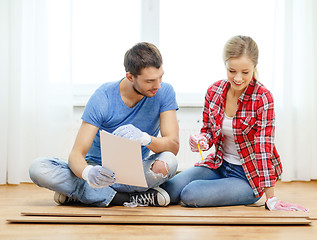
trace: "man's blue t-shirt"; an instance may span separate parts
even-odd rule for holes
[[[177,110],[178,108],[173,87],[167,83],[161,83],[161,88],[158,90],[156,95],[152,97],[145,97],[132,108],[126,106],[121,97],[120,92],[120,81],[112,82],[106,83],[99,87],[91,97],[88,102],[82,116],[82,120],[110,133],[122,125],[131,124],[152,136],[157,136],[160,130],[160,119],[159,117],[160,113],[170,110]],[[100,139],[99,130],[93,142],[91,147],[86,156],[86,160],[92,160],[101,165]],[[150,150],[146,147],[142,147],[142,154],[143,158],[148,157]]]

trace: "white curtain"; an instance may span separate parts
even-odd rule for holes
[[[53,156],[66,158],[74,141],[74,124],[72,104],[71,79],[71,0],[0,0],[0,128],[0,184],[26,182],[30,181],[28,174],[28,168],[34,158],[44,156]],[[282,179],[286,181],[317,179],[317,163],[316,159],[317,151],[317,127],[315,123],[317,115],[317,103],[316,99],[317,83],[317,49],[316,45],[317,39],[317,3],[313,0],[276,0],[279,12],[276,24],[275,58],[273,60],[274,65],[273,90],[276,106],[276,143],[284,168]]]
[[[276,106],[276,118],[277,122],[276,131],[276,140],[277,148],[280,154],[284,169],[282,180],[286,181],[297,180],[306,180],[317,179],[317,127],[316,123],[317,115],[317,99],[316,95],[317,89],[317,30],[316,26],[317,22],[317,3],[313,0],[288,0],[284,1],[277,1],[280,13],[284,11],[284,17],[277,22],[279,27],[276,30],[276,47],[274,91]]]
[[[71,76],[70,71],[70,39],[70,21],[65,22],[56,28],[49,22],[55,19],[47,11],[48,2],[44,0],[0,0],[1,52],[0,56],[1,78],[0,95],[1,101],[0,110],[1,114],[0,121],[1,130],[0,137],[0,184],[17,184],[21,182],[29,182],[28,169],[31,162],[36,158],[42,156],[53,156],[66,158],[72,143],[72,103],[70,83]],[[56,20],[63,19],[63,15],[71,5],[64,1],[66,11],[62,10]],[[57,34],[59,41],[52,41],[53,34]],[[69,12],[64,16],[69,17]]]

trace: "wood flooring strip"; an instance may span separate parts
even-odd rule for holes
[[[243,218],[221,217],[217,218],[209,217],[170,217],[166,218],[151,216],[137,216],[139,217],[131,216],[112,216],[90,217],[36,217],[23,216],[19,217],[7,219],[8,222],[13,223],[38,223],[79,224],[136,224],[175,225],[308,225],[312,222],[304,218]]]
[[[238,211],[206,211],[196,210],[198,211],[166,210],[152,209],[152,211],[135,211],[127,210],[125,211],[120,209],[114,210],[105,210],[99,209],[99,211],[93,211],[88,209],[84,210],[76,211],[79,209],[71,209],[71,211],[62,211],[58,209],[53,209],[38,211],[25,211],[21,212],[21,215],[28,216],[46,216],[85,217],[108,216],[145,216],[168,217],[228,217],[251,218],[308,218],[308,214],[300,212],[290,212],[276,211],[272,212],[264,210],[256,211],[258,212]]]
[[[52,217],[98,217],[105,216],[100,214],[94,213],[70,213],[52,212],[21,212],[21,215],[24,216],[35,216]],[[108,214],[111,216],[117,216],[116,214],[112,214],[114,215]]]

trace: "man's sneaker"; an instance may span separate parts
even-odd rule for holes
[[[55,192],[54,196],[54,200],[57,204],[64,205],[68,205],[72,203],[73,203],[77,202],[73,199],[63,194],[56,192]]]
[[[157,188],[150,189],[145,192],[134,193],[130,194],[130,203],[127,204],[135,204],[141,206],[167,206],[170,202],[170,198],[168,193],[163,189],[159,187],[155,187]]]

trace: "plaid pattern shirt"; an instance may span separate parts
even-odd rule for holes
[[[232,123],[234,139],[242,164],[243,169],[256,197],[264,195],[264,187],[273,187],[282,172],[282,167],[279,156],[274,144],[275,119],[273,98],[270,92],[261,84],[253,78],[250,83],[238,100],[238,108]],[[196,163],[195,166],[203,166],[215,169],[221,166],[223,159],[223,141],[224,137],[221,131],[225,107],[226,97],[227,91],[230,83],[226,80],[221,80],[210,86],[205,97],[205,104],[203,114],[203,125],[201,131],[209,141],[209,146],[215,145],[215,153],[210,154],[201,162]]]

